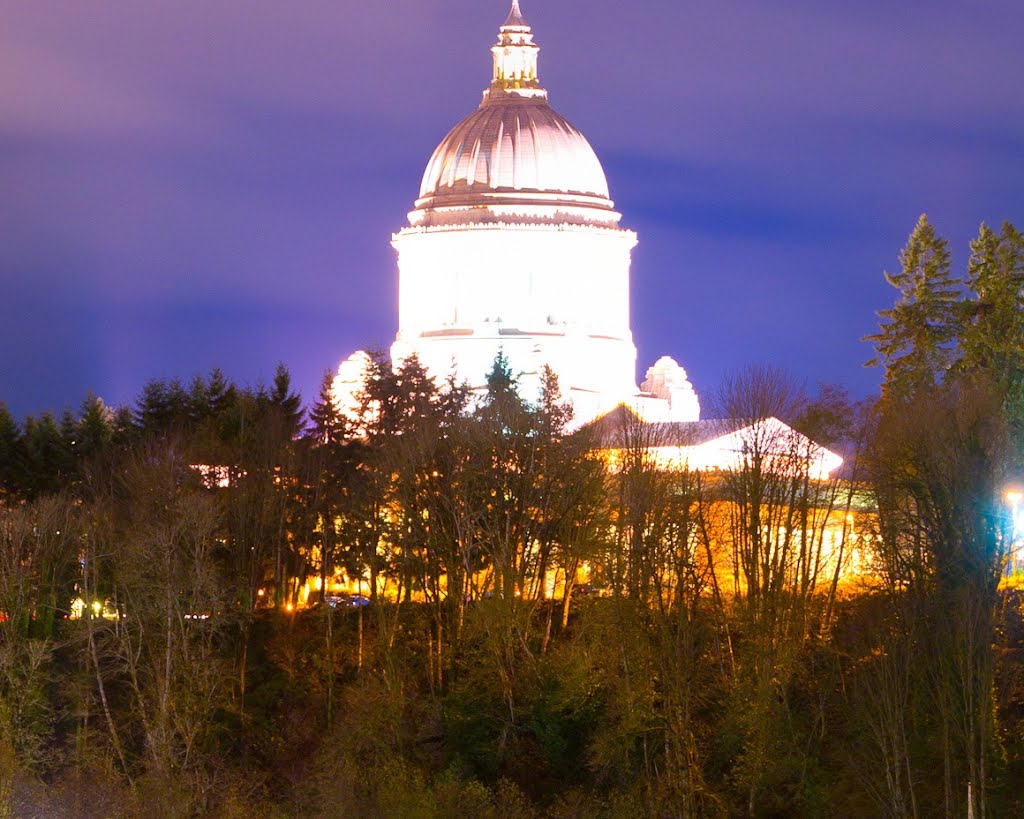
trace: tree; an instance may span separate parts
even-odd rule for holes
[[[321,603],[326,602],[328,583],[339,561],[341,520],[347,511],[345,502],[347,485],[351,477],[349,449],[346,445],[346,423],[335,402],[332,373],[327,369],[323,374],[318,397],[308,412],[310,423],[301,449],[304,465],[305,483],[308,487],[305,522],[310,541],[318,543],[313,558],[319,569]],[[330,605],[323,607],[325,617],[326,723],[331,728],[334,716],[335,671],[334,610]]]
[[[932,746],[941,750],[944,810],[950,816],[970,793],[972,812],[985,817],[996,743],[993,721],[993,638],[998,586],[1010,539],[1008,516],[998,512],[1008,464],[1006,424],[999,410],[1001,393],[982,377],[955,379],[943,389],[923,390],[899,406],[882,413],[871,451],[871,480],[878,505],[878,548],[882,578],[890,580],[886,589],[897,600],[898,621],[915,629],[902,637],[901,650],[913,650],[917,666],[911,671],[914,685],[929,695],[922,712],[932,715]]]
[[[719,400],[724,417],[742,420],[743,426],[735,432],[738,452],[734,463],[721,471],[719,513],[727,520],[725,542],[731,557],[737,628],[745,637],[735,654],[736,680],[744,739],[736,777],[746,786],[747,811],[751,816],[762,810],[774,779],[784,781],[794,776],[784,768],[790,762],[800,772],[797,787],[804,787],[815,729],[799,727],[792,701],[800,657],[823,628],[834,586],[834,562],[843,560],[847,512],[839,480],[820,475],[824,455],[819,446],[783,423],[841,413],[811,406],[802,388],[784,373],[774,368],[750,368],[726,380]],[[800,716],[814,724],[824,718],[818,710]]]
[[[884,366],[883,395],[888,398],[904,397],[917,389],[926,388],[940,382],[955,362],[955,347],[962,323],[961,282],[950,273],[950,258],[946,241],[938,236],[923,213],[900,254],[901,271],[896,273],[885,273],[886,280],[900,293],[893,308],[878,312],[881,322],[880,331],[864,338],[874,344],[876,353],[867,366]]]
[[[333,373],[329,370],[325,370],[322,377],[317,399],[310,408],[308,414],[310,424],[309,431],[317,442],[328,444],[340,443],[345,438],[345,424],[344,419],[335,402],[333,391]]]
[[[948,816],[968,793],[970,812],[985,816],[993,750],[992,699],[992,646],[997,589],[1009,538],[1004,515],[996,513],[1012,462],[1021,463],[1024,411],[1024,242],[1013,226],[1005,223],[999,235],[983,224],[971,248],[966,295],[950,272],[946,246],[923,216],[901,256],[904,272],[887,278],[902,294],[894,309],[880,313],[885,320],[880,333],[870,337],[879,353],[873,361],[886,367],[877,431],[871,446],[872,486],[878,509],[877,553],[885,588],[902,628],[885,637],[882,659],[870,662],[885,685],[874,725],[881,726],[890,806],[916,803],[904,710],[913,705],[929,716],[928,729],[941,752],[944,808]],[[926,662],[907,665],[906,657],[920,658],[919,645],[931,649]],[[928,707],[922,707],[916,693],[929,691]]]
[[[282,361],[277,365],[272,389],[269,396],[271,404],[276,410],[280,417],[283,433],[290,439],[295,437],[301,429],[303,412],[301,394],[292,391],[290,373]]]
[[[113,422],[113,414],[100,398],[90,393],[82,404],[81,411],[75,427],[75,454],[80,462],[94,457],[110,445],[114,435]]]
[[[968,372],[986,371],[998,386],[1008,385],[1019,378],[1024,370],[1024,237],[1010,222],[1005,222],[998,234],[983,223],[980,227],[978,237],[971,242],[967,282],[969,294],[968,317],[962,332],[962,369]]]
[[[716,622],[721,615],[720,596],[714,593],[713,561],[708,557],[718,544],[709,535],[713,522],[708,478],[682,461],[667,461],[663,450],[689,444],[687,425],[649,424],[623,408],[619,411],[611,438],[615,454],[608,467],[609,522],[614,531],[602,567],[611,583],[613,621],[601,638],[610,657],[601,670],[608,678],[609,713],[604,724],[595,729],[595,757],[626,781],[638,777],[643,786],[646,811],[651,814],[699,815],[711,809],[703,783],[698,717],[701,700],[712,683],[708,660],[713,654]]]
[[[187,426],[189,419],[189,397],[179,379],[175,378],[170,380],[160,379],[152,379],[144,385],[143,390],[136,402],[135,415],[136,426],[145,434],[167,434],[174,430]]]
[[[25,456],[20,428],[4,403],[0,401],[0,500],[16,495],[22,489],[22,475],[19,467],[23,464]]]
[[[230,704],[230,667],[221,650],[233,618],[231,591],[217,556],[219,525],[217,503],[190,465],[180,442],[168,437],[143,442],[135,449],[124,454],[87,512],[92,516],[88,543],[81,562],[83,591],[90,592],[96,604],[104,600],[99,586],[100,566],[109,583],[109,598],[118,611],[115,619],[97,618],[91,605],[86,606],[82,624],[113,744],[121,755],[129,751],[140,757],[157,788],[178,788],[209,765],[217,727],[215,716]],[[109,699],[115,690],[128,699],[116,715]],[[123,739],[132,738],[133,746],[122,750]]]
[[[4,618],[0,626],[0,748],[12,747],[22,765],[36,773],[42,773],[45,765],[54,756],[51,736],[56,726],[59,709],[50,679],[56,648],[56,618],[69,596],[69,572],[73,574],[80,531],[76,503],[65,494],[57,494],[8,508],[0,504],[0,610]]]
[[[24,461],[22,467],[24,493],[29,499],[48,494],[53,494],[59,491],[71,477],[74,471],[74,461],[67,438],[61,432],[51,413],[45,412],[38,418],[28,417],[24,425],[23,442]]]
[[[962,330],[960,371],[970,373],[984,373],[1003,394],[1004,411],[1008,420],[1018,468],[1024,463],[1024,236],[1007,221],[998,234],[985,225],[981,225],[978,237],[972,242],[967,281],[970,296],[966,304],[968,318]]]

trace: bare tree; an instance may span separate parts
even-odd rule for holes
[[[1010,543],[1009,520],[998,511],[1010,453],[1000,393],[982,378],[970,378],[948,384],[946,390],[920,391],[909,399],[885,406],[873,450],[873,483],[878,501],[878,551],[883,571],[898,582],[888,584],[892,594],[921,603],[924,616],[906,625],[917,625],[918,664],[915,678],[931,693],[942,755],[945,814],[956,815],[965,798],[976,816],[987,815],[987,794],[994,743],[993,706],[993,637],[998,585]]]
[[[781,371],[771,368],[750,368],[726,380],[719,399],[721,414],[732,420],[736,453],[733,463],[720,472],[719,513],[728,521],[726,538],[732,561],[733,593],[744,646],[734,683],[747,692],[743,709],[747,733],[740,769],[741,779],[747,783],[747,811],[754,816],[765,775],[779,755],[779,743],[792,732],[793,719],[789,699],[790,685],[801,651],[821,629],[830,594],[835,592],[833,565],[844,556],[848,494],[843,492],[840,480],[826,475],[826,450],[785,423],[806,417],[809,403],[802,389]]]

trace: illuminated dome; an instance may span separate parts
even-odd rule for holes
[[[493,48],[493,77],[479,108],[456,125],[438,145],[426,167],[415,209],[410,215],[411,225],[442,225],[470,221],[502,221],[509,215],[542,221],[615,225],[620,217],[613,208],[604,171],[590,143],[572,124],[551,108],[537,75],[538,46],[515,1]]]
[[[629,322],[629,268],[637,234],[619,226],[620,214],[613,209],[604,172],[592,147],[577,129],[552,109],[537,74],[538,48],[516,0],[492,47],[493,73],[480,106],[445,135],[428,162],[408,225],[392,236],[399,267],[399,329],[390,351],[393,363],[415,356],[440,384],[451,378],[481,395],[499,351],[507,362],[525,398],[533,401],[540,393],[546,370],[553,372],[580,425],[637,394],[635,375],[636,353]],[[674,372],[666,372],[657,385],[675,388]]]
[[[534,201],[547,202],[568,199],[572,202],[610,209],[608,185],[598,158],[584,136],[550,106],[545,98],[489,91],[482,105],[452,129],[435,151],[425,170],[417,208],[504,201]]]

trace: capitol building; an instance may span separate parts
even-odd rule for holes
[[[630,264],[637,233],[621,225],[601,163],[587,139],[552,107],[538,75],[538,45],[515,0],[492,48],[492,75],[479,107],[455,125],[436,147],[426,166],[408,223],[391,237],[399,268],[399,328],[390,352],[393,367],[414,354],[439,384],[451,377],[481,395],[499,352],[506,357],[524,400],[538,400],[545,366],[556,374],[563,396],[571,402],[575,428],[599,420],[606,429],[627,415],[658,430],[660,464],[687,463],[698,468],[726,468],[740,457],[750,430],[768,421],[776,445],[806,452],[815,463],[814,474],[825,478],[841,464],[841,457],[813,443],[777,419],[701,421],[699,399],[682,366],[666,355],[648,367],[638,387],[636,352],[630,324]],[[370,358],[358,351],[341,364],[333,384],[338,405],[352,412],[357,406]]]
[[[638,235],[620,224],[601,163],[587,139],[551,105],[538,73],[538,46],[516,0],[491,49],[493,60],[491,79],[479,107],[454,126],[432,153],[407,224],[392,237],[399,268],[399,330],[390,351],[394,365],[414,354],[440,384],[454,372],[456,380],[480,391],[499,351],[506,356],[524,399],[538,398],[541,372],[546,365],[557,374],[563,395],[573,404],[575,425],[582,425],[623,405],[651,421],[696,421],[700,403],[682,367],[666,356],[649,369],[639,389],[636,378],[636,351],[630,326],[630,260]],[[366,363],[365,353],[357,353],[341,365],[334,387],[341,403],[359,386]]]

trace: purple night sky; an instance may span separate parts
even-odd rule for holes
[[[507,12],[506,0],[306,0],[271,4],[238,0],[56,0],[6,4],[0,40],[0,397],[18,417],[78,405],[90,389],[113,405],[131,401],[151,376],[190,376],[217,366],[242,383],[269,380],[279,359],[289,366],[306,399],[314,394],[321,373],[356,349],[389,345],[397,323],[397,272],[389,235],[403,225],[431,151],[453,124],[474,109],[490,76],[490,47]],[[921,211],[950,239],[958,269],[980,222],[1024,224],[1024,6],[1019,0],[864,2],[723,0],[712,5],[658,0],[522,0],[540,47],[540,75],[554,106],[587,136],[604,164],[616,205],[641,240],[633,258],[633,323],[640,373],[662,353],[676,357],[703,396],[712,393],[724,373],[748,363],[772,362],[808,381],[842,382],[859,396],[875,390],[880,373],[860,367],[871,352],[858,339],[875,328],[874,311],[891,305],[894,292],[882,281]]]

